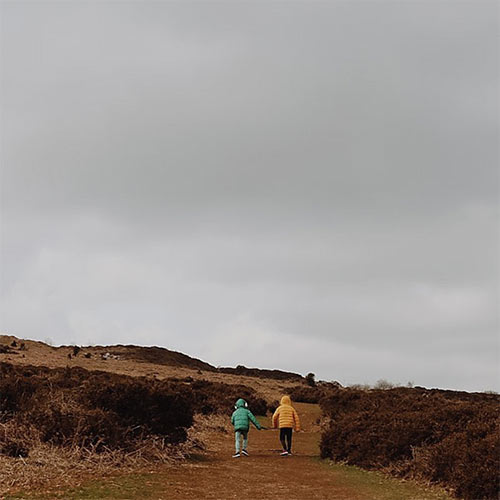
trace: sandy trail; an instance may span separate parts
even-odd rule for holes
[[[266,430],[258,431],[253,427],[249,434],[249,457],[231,458],[234,451],[234,435],[214,436],[213,449],[204,460],[186,467],[178,467],[162,473],[164,484],[163,491],[158,491],[159,498],[186,500],[246,498],[255,500],[280,499],[294,500],[345,499],[355,500],[361,498],[357,492],[336,483],[336,474],[314,459],[318,456],[319,430],[316,421],[320,413],[318,405],[295,404],[302,421],[303,432],[293,434],[293,457],[280,457],[279,433],[274,430]],[[270,426],[270,418],[260,420],[265,426]]]

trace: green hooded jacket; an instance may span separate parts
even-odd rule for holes
[[[235,431],[248,431],[250,426],[250,421],[254,424],[257,429],[260,430],[261,426],[255,417],[250,410],[248,410],[246,401],[240,398],[236,403],[236,409],[233,413],[231,419]]]

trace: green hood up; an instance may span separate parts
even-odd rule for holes
[[[261,426],[260,424],[252,413],[248,408],[248,404],[245,400],[240,398],[237,401],[235,405],[236,408],[232,415],[231,419],[231,423],[233,424],[235,431],[248,431],[249,429],[250,421],[258,429],[260,430]]]

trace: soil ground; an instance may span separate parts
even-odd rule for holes
[[[14,495],[6,498],[71,499],[129,499],[196,500],[245,498],[259,500],[283,499],[296,500],[446,500],[450,498],[444,491],[390,478],[379,473],[363,471],[355,468],[331,464],[319,459],[319,448],[320,429],[317,423],[321,409],[316,405],[296,403],[296,407],[302,420],[303,432],[294,433],[293,456],[281,458],[278,432],[273,430],[258,431],[253,427],[249,435],[249,457],[232,458],[234,447],[234,436],[232,432],[213,432],[206,452],[182,464],[157,467],[136,474],[120,475],[97,481],[88,482],[77,488]],[[263,425],[270,426],[270,417],[263,417],[259,419]]]

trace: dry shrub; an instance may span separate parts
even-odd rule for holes
[[[234,432],[229,418],[225,415],[220,414],[210,415],[196,414],[194,418],[194,425],[189,429],[187,443],[190,443],[190,449],[195,451],[204,450],[208,447],[212,448],[216,443],[214,436],[226,435],[231,432]]]
[[[61,446],[90,448],[97,452],[101,452],[105,449],[129,449],[134,446],[135,442],[129,428],[121,423],[115,414],[98,409],[89,409],[82,406],[76,406],[72,408],[51,401],[51,405],[37,406],[26,419],[39,430],[41,441]]]
[[[99,372],[89,372],[80,368],[56,369],[52,370],[32,367],[16,367],[2,363],[0,367],[0,394],[2,422],[36,429],[41,441],[63,446],[90,448],[94,451],[113,449],[134,450],[139,442],[150,436],[159,436],[167,445],[183,442],[186,438],[187,430],[192,424],[193,412],[188,393],[183,384],[168,384],[157,381]],[[0,440],[0,449],[11,450],[6,442]]]
[[[185,441],[186,435],[186,429],[192,425],[192,418],[193,412],[191,399],[183,384],[176,384],[155,380],[126,378],[115,381],[112,376],[108,383],[103,383],[111,374],[100,374],[99,377],[88,380],[84,386],[82,398],[94,406],[104,411],[111,412],[119,416],[121,422],[129,428],[136,429],[135,434],[142,433],[158,435],[168,438],[168,442],[173,443]]]
[[[228,367],[220,367],[216,370],[222,373],[246,376],[256,377],[261,378],[279,380],[290,380],[301,381],[305,379],[299,374],[278,370],[274,370],[254,368],[248,368],[242,365],[238,365],[236,368]]]
[[[292,401],[306,403],[312,403],[317,404],[325,395],[325,391],[321,388],[317,386],[313,387],[309,386],[296,386],[289,391]]]
[[[244,397],[255,414],[266,414],[267,404],[251,387],[193,380],[175,381],[138,378],[104,372],[90,372],[80,367],[51,369],[44,367],[20,366],[0,362],[0,496],[10,491],[50,484],[75,485],[90,477],[100,477],[116,470],[137,470],[155,463],[181,459],[195,451],[204,449],[204,440],[226,431],[235,400]],[[200,414],[193,427],[194,411]]]
[[[52,369],[41,367],[21,367],[0,363],[0,422],[9,422],[35,429],[39,440],[59,446],[88,448],[96,452],[119,449],[130,451],[137,448],[137,444],[149,437],[158,437],[167,445],[181,443],[186,440],[188,428],[193,424],[193,413],[231,415],[236,400],[241,397],[247,400],[254,414],[266,415],[268,403],[258,396],[253,389],[242,385],[231,385],[203,380],[178,381],[137,378],[105,372],[90,372],[80,367]],[[0,449],[11,455],[15,453],[14,446],[0,440]]]
[[[31,444],[30,438],[34,435],[36,436],[36,432],[32,429],[26,426],[15,424],[11,421],[6,423],[0,423],[0,455],[16,458],[20,457],[27,458]]]
[[[305,385],[298,385],[288,390],[288,393],[293,401],[298,402],[314,404],[318,404],[321,400],[323,398],[327,396],[331,393],[335,393],[338,389],[342,387],[340,383],[334,382],[318,381],[320,382],[314,382],[314,385],[307,384]],[[307,374],[312,376],[312,380],[314,381],[314,374]]]
[[[31,436],[29,457],[21,459],[15,459],[0,455],[0,497],[21,490],[31,490],[35,488],[48,488],[56,486],[58,488],[76,487],[88,480],[105,477],[110,474],[125,474],[145,470],[150,470],[160,464],[173,464],[205,449],[205,442],[214,445],[214,434],[228,433],[228,418],[222,415],[195,415],[193,426],[189,429],[186,441],[175,445],[166,443],[159,436],[151,436],[137,443],[136,448],[130,451],[105,449],[97,454],[90,448],[64,447],[42,442],[36,439],[36,433],[23,432],[25,436]],[[10,431],[15,432],[17,428],[13,427]],[[0,424],[0,436],[3,428]]]
[[[7,414],[16,412],[22,410],[22,404],[29,400],[38,387],[38,381],[33,382],[30,371],[26,376],[21,370],[15,370],[12,364],[0,363],[0,412]]]
[[[455,491],[458,497],[468,499],[492,499],[498,497],[499,489],[499,475],[500,437],[495,427],[495,421],[488,422],[475,420],[469,424],[463,432],[457,432],[445,438],[440,442],[433,445],[414,449],[414,458],[410,463],[409,471],[414,476],[427,478],[432,481],[450,485]]]
[[[269,411],[274,414],[275,410],[280,406],[280,401],[278,400],[273,400],[268,406]]]
[[[48,443],[32,442],[28,458],[14,459],[0,454],[0,498],[9,493],[32,490],[36,488],[74,488],[91,479],[102,478],[112,474],[124,474],[149,470],[157,464],[175,463],[192,453],[193,442],[188,438],[185,442],[174,446],[164,443],[160,438],[151,436],[138,443],[136,449],[128,451],[120,450],[105,450],[100,453],[94,453],[91,448],[65,447],[56,446]]]
[[[193,406],[196,412],[203,414],[231,414],[237,399],[242,398],[246,400],[251,411],[257,415],[266,415],[268,408],[268,404],[264,399],[259,397],[253,389],[245,385],[231,384],[232,385],[204,380],[197,380],[190,384],[192,395]]]
[[[398,388],[390,390],[359,391],[353,390],[339,390],[321,401],[322,409],[330,419],[330,425],[323,434],[320,447],[322,456],[366,468],[382,468],[403,475],[423,478],[453,488],[458,496],[468,499],[496,498],[498,492],[499,448],[498,424],[499,420],[499,397],[493,395],[460,393],[449,391]]]

